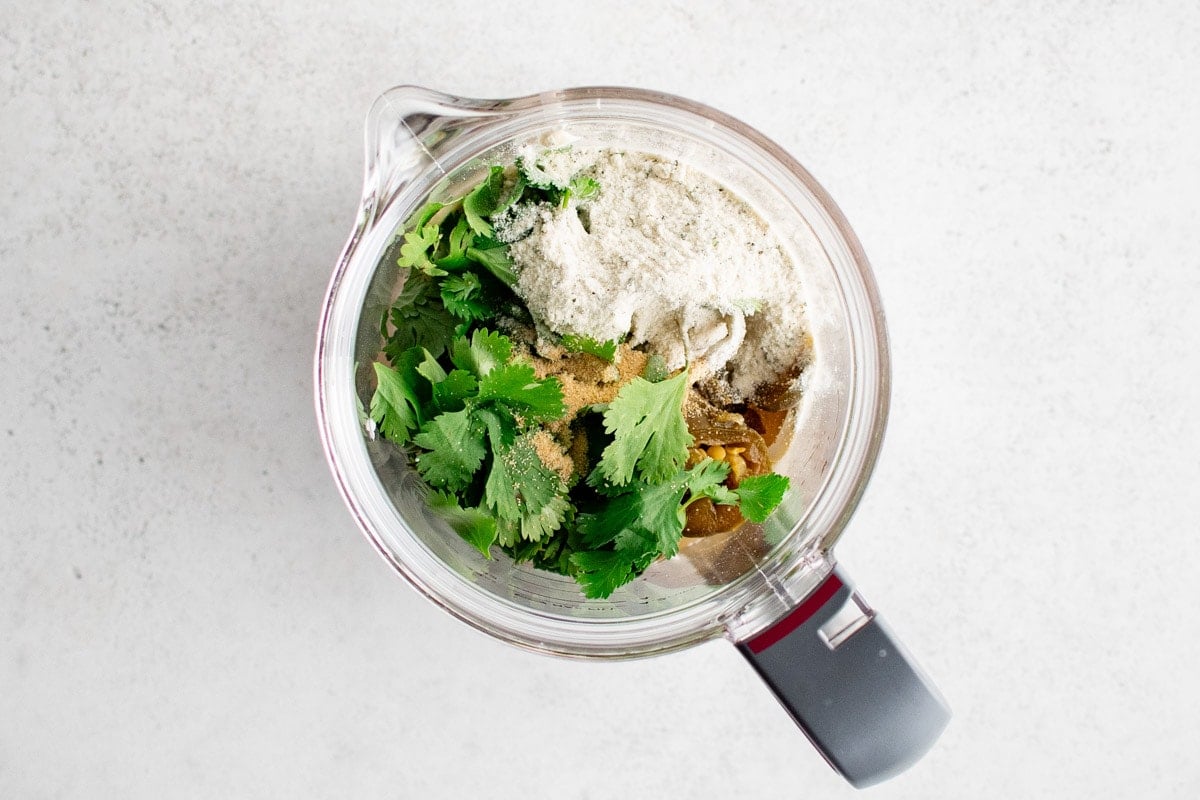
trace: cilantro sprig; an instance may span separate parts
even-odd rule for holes
[[[686,370],[675,377],[656,383],[637,377],[623,387],[604,413],[605,429],[614,435],[614,440],[604,451],[598,466],[599,477],[617,486],[629,483],[636,471],[651,483],[660,483],[676,472],[687,459],[687,447],[694,441],[688,430],[681,410],[688,383]]]
[[[470,337],[460,336],[452,341],[449,358],[437,359],[429,350],[415,346],[401,354],[393,366],[375,363],[378,387],[371,403],[372,415],[387,439],[411,445],[414,466],[427,484],[445,494],[434,506],[450,510],[448,518],[472,545],[484,550],[496,541],[510,547],[523,539],[535,542],[558,529],[567,514],[566,483],[542,463],[529,439],[537,422],[557,419],[565,413],[561,387],[556,377],[537,379],[531,366],[512,360],[512,343],[506,336],[479,328]],[[478,525],[479,513],[489,514],[494,526]]]

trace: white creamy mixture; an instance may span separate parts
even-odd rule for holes
[[[663,356],[672,370],[688,364],[696,380],[729,368],[729,382],[737,396],[750,397],[756,386],[780,377],[800,362],[808,346],[803,298],[794,265],[765,222],[741,199],[705,174],[686,165],[647,154],[575,149],[538,154],[529,149],[523,154],[527,166],[536,158],[538,177],[561,186],[581,170],[599,182],[599,194],[564,208],[542,208],[532,220],[510,220],[496,228],[501,238],[518,235],[532,223],[532,233],[512,244],[509,251],[519,276],[515,289],[533,314],[553,330],[607,340],[629,335],[630,344],[646,343],[649,350]]]

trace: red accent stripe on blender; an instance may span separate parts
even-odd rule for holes
[[[758,654],[785,638],[808,620],[843,587],[843,583],[836,574],[831,572],[827,579],[811,595],[792,611],[771,627],[747,641],[744,645],[753,653]]]

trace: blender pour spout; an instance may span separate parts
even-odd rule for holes
[[[366,157],[364,175],[362,206],[363,221],[368,226],[378,219],[403,188],[419,176],[432,174],[445,175],[447,171],[442,167],[443,156],[455,148],[467,135],[493,123],[506,112],[513,101],[463,98],[411,85],[390,88],[376,99],[367,116],[365,130]]]

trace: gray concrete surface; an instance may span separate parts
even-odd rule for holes
[[[676,92],[733,113],[785,145],[828,187],[859,233],[877,271],[892,330],[895,371],[893,416],[878,472],[839,552],[845,565],[941,685],[957,714],[939,746],[910,772],[869,792],[876,798],[1195,797],[1200,794],[1198,601],[1200,201],[1200,9],[1191,4],[733,3],[92,3],[1,4],[0,16],[0,796],[11,798],[855,797],[816,756],[732,647],[718,641],[666,658],[619,664],[577,664],[516,652],[450,619],[391,574],[355,529],[328,476],[311,413],[310,354],[323,287],[352,222],[359,190],[361,121],[373,97],[392,84],[416,83],[470,96],[503,97],[574,84],[627,84]]]

